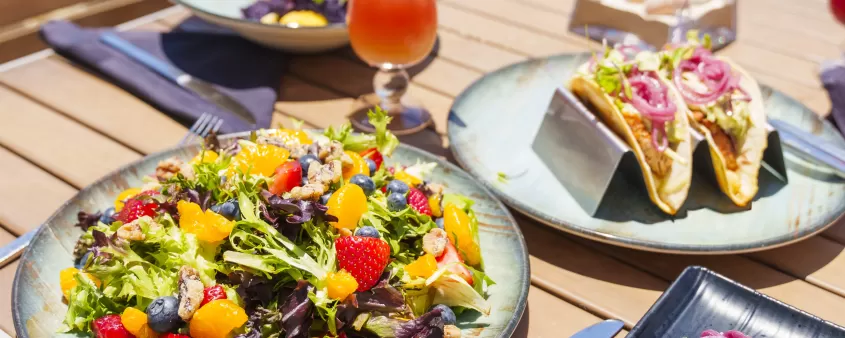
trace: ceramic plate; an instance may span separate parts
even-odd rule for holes
[[[290,52],[305,53],[314,53],[327,51],[347,45],[349,40],[346,24],[331,24],[325,27],[304,27],[292,28],[280,25],[270,25],[244,19],[241,9],[246,7],[259,0],[171,0],[177,4],[183,5],[199,17],[214,24],[231,29],[245,38],[268,47]]]
[[[74,226],[77,212],[81,210],[98,210],[111,204],[119,192],[129,187],[140,186],[142,177],[154,172],[158,162],[173,156],[178,156],[187,162],[198,153],[199,147],[192,146],[170,150],[149,156],[117,171],[82,190],[47,220],[34,237],[33,243],[23,254],[15,278],[12,293],[13,321],[19,338],[69,336],[55,333],[65,315],[67,307],[63,302],[59,281],[59,270],[73,266],[72,252],[76,241],[83,231]],[[442,182],[448,191],[458,192],[471,197],[477,203],[474,207],[479,220],[481,247],[488,274],[498,283],[490,289],[491,315],[486,317],[469,310],[457,318],[464,337],[509,337],[517,326],[526,305],[529,282],[529,268],[527,252],[522,234],[507,209],[487,190],[465,172],[456,166],[441,160],[431,154],[413,147],[401,145],[388,162],[414,163],[418,160],[439,163],[432,175],[432,181]]]
[[[837,337],[845,337],[845,329],[776,300],[726,278],[703,267],[691,266],[684,270],[628,334],[628,338],[674,337],[699,337],[701,332],[710,329],[722,332],[730,330],[738,330],[751,337],[770,337],[785,338],[812,337],[816,338]]]
[[[576,67],[587,60],[588,54],[571,54],[531,60],[509,66],[488,74],[477,81],[456,99],[449,116],[448,131],[450,146],[458,162],[510,206],[541,222],[578,235],[608,243],[658,252],[709,254],[756,251],[783,245],[812,236],[829,226],[845,212],[845,181],[837,178],[827,169],[808,163],[789,153],[785,154],[789,184],[782,183],[766,170],[761,170],[759,192],[749,208],[737,208],[719,190],[716,184],[695,172],[689,196],[683,209],[673,217],[663,214],[650,201],[644,189],[629,183],[610,197],[610,201],[593,217],[585,212],[539,158],[531,146],[555,89],[562,85]],[[763,93],[768,115],[794,124],[845,146],[845,142],[830,123],[819,120],[814,113],[793,99],[764,86]],[[498,178],[502,173],[508,178],[504,182]]]

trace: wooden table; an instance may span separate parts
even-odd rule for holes
[[[0,244],[37,226],[76,191],[122,165],[175,144],[187,129],[133,96],[46,50],[0,66],[0,226]],[[516,337],[564,337],[605,318],[619,318],[630,329],[686,265],[704,265],[773,297],[841,325],[845,325],[845,224],[840,222],[822,234],[795,245],[754,254],[698,257],[664,255],[630,250],[590,242],[550,229],[516,214],[531,252],[532,285],[526,310]],[[439,0],[440,49],[425,69],[416,69],[410,92],[431,108],[437,128],[402,139],[449,158],[444,134],[447,112],[455,96],[484,73],[527,58],[586,50],[591,44],[565,30],[574,0]],[[829,14],[826,0],[743,0],[739,7],[739,40],[722,52],[738,61],[762,82],[789,94],[823,115],[829,111],[829,101],[817,77],[817,61],[839,55],[839,43],[845,40],[845,31]],[[292,58],[276,108],[275,121],[289,126],[291,117],[305,121],[308,127],[322,127],[343,122],[356,96],[370,93],[373,70],[360,63],[348,49],[331,54]],[[189,16],[186,10],[176,7],[122,25],[126,29],[166,31]],[[12,332],[10,290],[17,262],[0,270],[0,329]]]

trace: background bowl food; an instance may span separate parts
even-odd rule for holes
[[[234,30],[245,38],[268,47],[291,52],[306,53],[314,53],[326,51],[345,46],[349,41],[346,24],[330,24],[324,27],[302,27],[294,28],[280,25],[266,24],[245,19],[241,10],[255,2],[255,0],[172,0],[173,2],[184,6],[190,10],[197,16],[206,21]]]

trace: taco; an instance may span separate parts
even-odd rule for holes
[[[662,53],[661,74],[672,83],[686,103],[689,113],[690,124],[707,139],[716,177],[720,188],[737,206],[746,206],[755,196],[758,190],[758,176],[764,151],[767,146],[766,116],[761,92],[757,83],[741,68],[726,58],[714,56],[710,49],[709,35],[698,41],[697,32],[691,30],[684,45],[666,47]]]
[[[678,94],[658,73],[660,62],[659,54],[639,51],[636,56],[623,54],[624,49],[606,49],[601,57],[594,56],[589,62],[581,66],[572,78],[569,85],[573,93],[594,107],[594,113],[631,147],[641,167],[648,195],[654,204],[668,214],[675,215],[687,198],[691,180],[692,152],[686,106]]]

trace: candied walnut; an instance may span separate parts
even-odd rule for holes
[[[339,181],[342,175],[342,165],[339,160],[336,160],[325,163],[327,164],[316,165],[316,163],[312,163],[309,168],[307,175],[309,183],[320,184],[326,186]]]
[[[320,198],[326,191],[326,186],[322,184],[314,183],[309,183],[300,187],[294,187],[290,192],[290,198],[301,200],[316,200]]]
[[[160,181],[165,181],[173,177],[180,172],[183,162],[179,159],[175,157],[172,157],[158,163],[155,173],[156,178]]]
[[[423,238],[423,250],[427,253],[431,254],[436,257],[441,256],[444,251],[449,240],[446,232],[439,228],[432,228]]]
[[[144,232],[143,234],[138,218],[129,223],[124,224],[117,229],[116,234],[118,238],[129,241],[143,241],[145,238]]]
[[[204,285],[200,280],[198,271],[190,266],[181,266],[179,273],[178,289],[179,293],[179,302],[178,314],[184,321],[189,321],[200,306],[203,299],[203,293]]]

